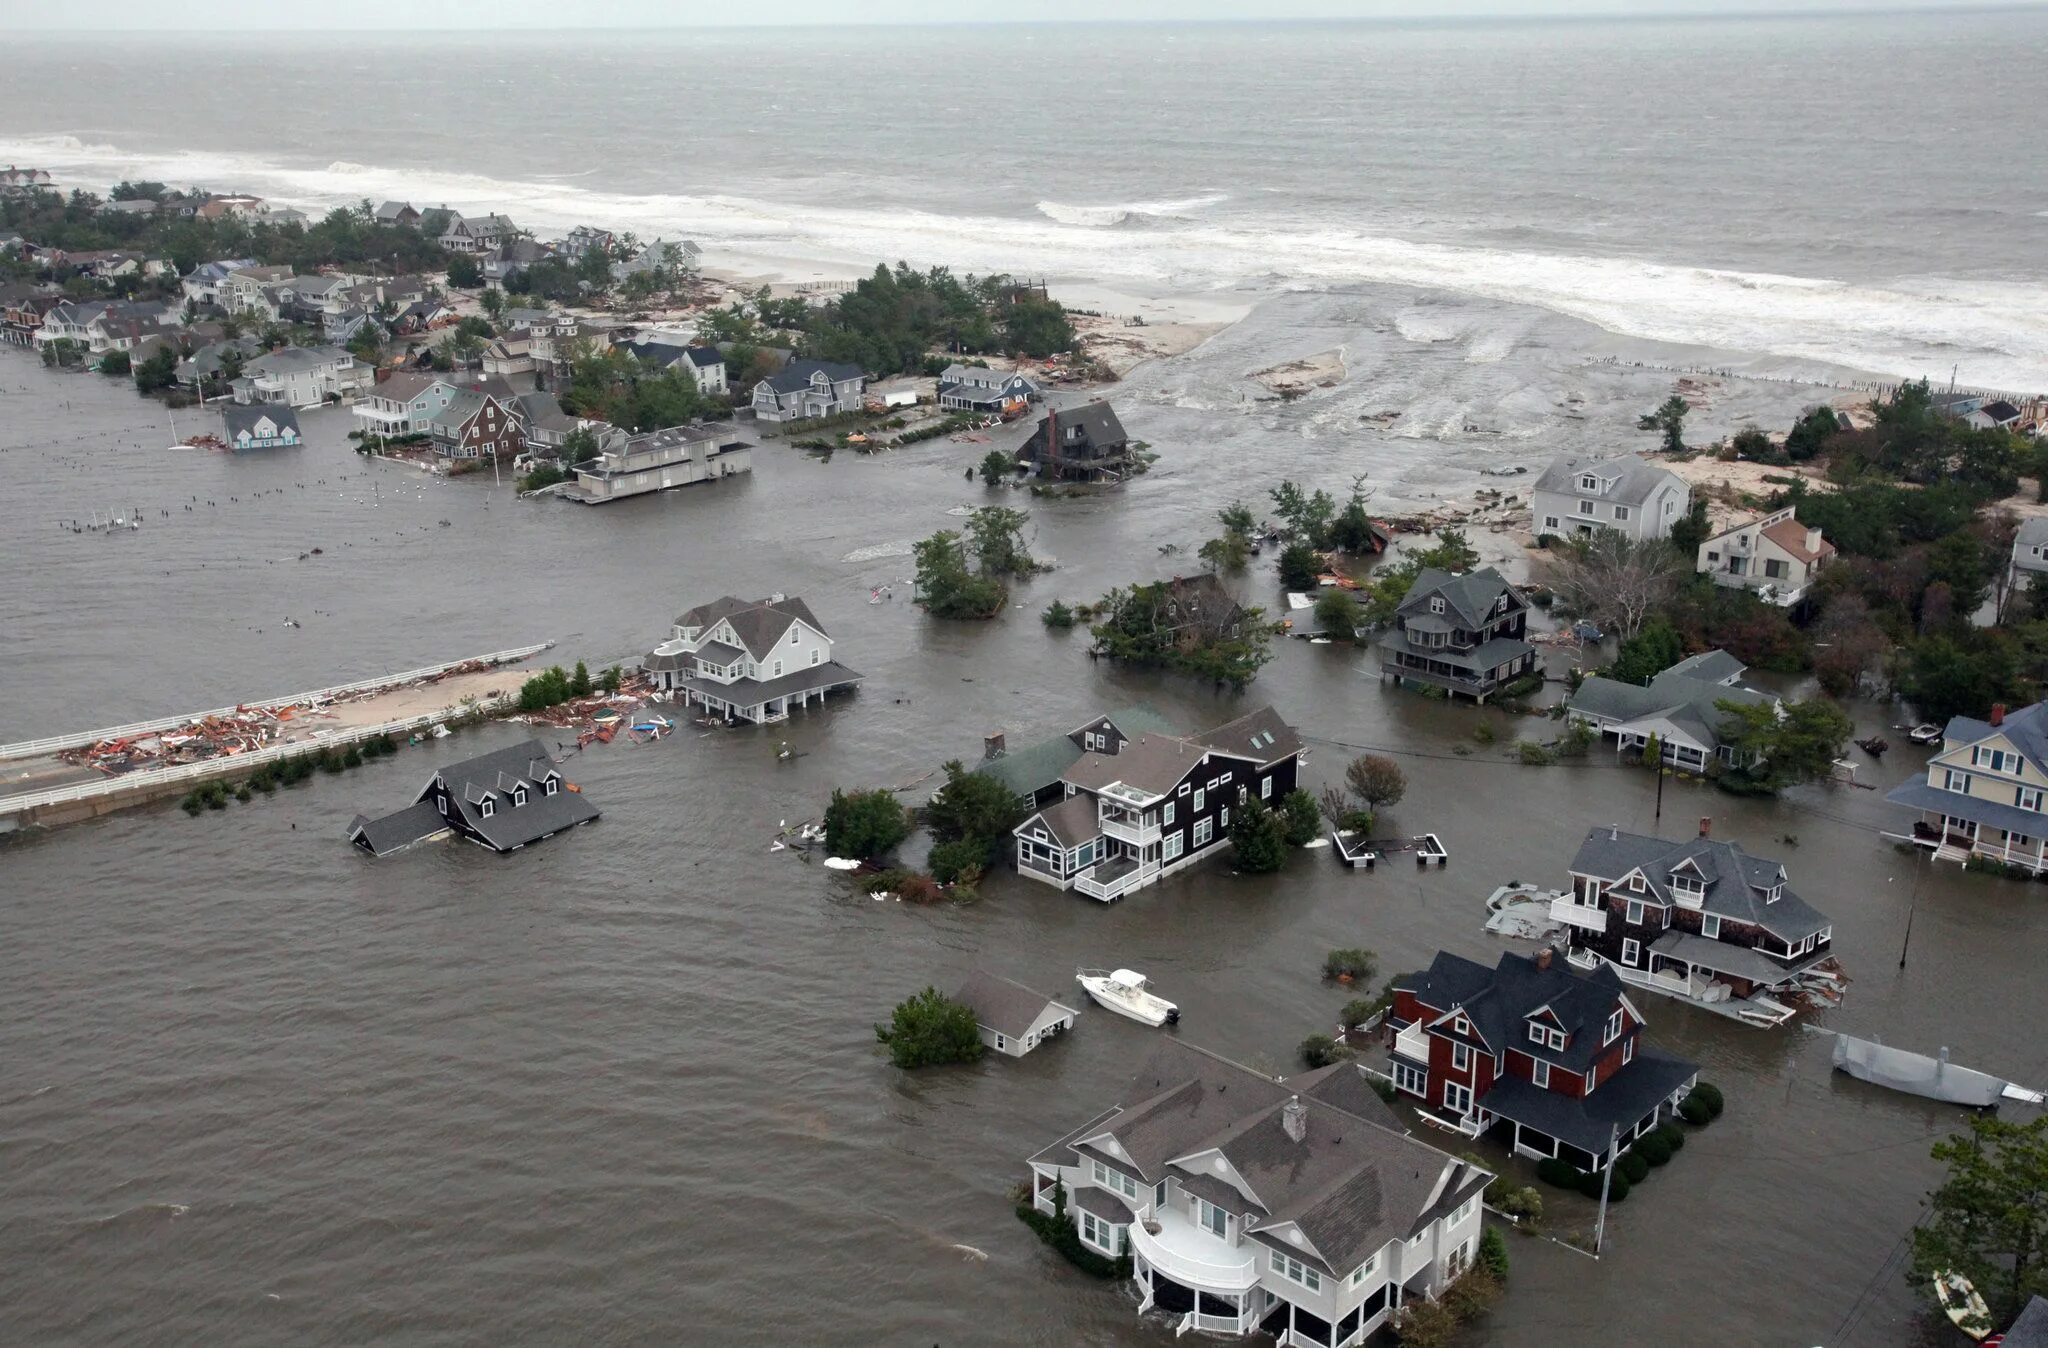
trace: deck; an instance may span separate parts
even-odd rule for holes
[[[1337,857],[1346,867],[1372,870],[1379,861],[1398,854],[1414,854],[1419,868],[1447,865],[1448,851],[1437,834],[1426,833],[1406,838],[1360,839],[1349,831],[1333,830],[1329,837]]]

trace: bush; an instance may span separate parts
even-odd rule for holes
[[[928,987],[896,1006],[890,1024],[874,1026],[878,1041],[888,1047],[894,1065],[907,1070],[925,1066],[976,1061],[984,1051],[974,1013],[969,1008],[942,995],[934,987]]]
[[[1481,721],[1474,728],[1473,737],[1476,742],[1485,745],[1493,744],[1497,738],[1497,733],[1490,722]]]
[[[1601,1171],[1576,1172],[1574,1185],[1583,1196],[1597,1200],[1601,1195],[1603,1184],[1603,1177]]]
[[[1090,1275],[1107,1280],[1119,1280],[1131,1276],[1131,1262],[1128,1256],[1112,1259],[1092,1250],[1082,1243],[1076,1225],[1066,1216],[1066,1196],[1063,1182],[1056,1181],[1054,1196],[1055,1213],[1049,1215],[1038,1210],[1028,1199],[1019,1203],[1016,1209],[1017,1217],[1037,1233],[1043,1242],[1063,1255],[1069,1262]]]
[[[908,813],[892,792],[882,789],[849,793],[836,788],[824,817],[828,852],[833,856],[861,860],[873,859],[890,851],[907,837],[911,827]]]
[[[1360,948],[1339,948],[1328,951],[1323,967],[1323,977],[1331,979],[1348,979],[1354,981],[1368,981],[1373,977],[1377,967],[1376,955],[1371,950]]]
[[[1300,1055],[1305,1065],[1311,1069],[1321,1068],[1351,1058],[1351,1052],[1347,1047],[1339,1043],[1330,1035],[1317,1033],[1309,1036],[1300,1045]]]
[[[1056,598],[1042,613],[1041,617],[1045,627],[1061,630],[1070,629],[1076,625],[1076,615],[1074,609]]]
[[[1257,799],[1251,799],[1241,807],[1229,830],[1234,863],[1239,870],[1249,873],[1269,873],[1279,870],[1285,862],[1288,830],[1281,816]]]
[[[1493,1205],[1502,1213],[1526,1222],[1535,1223],[1541,1220],[1544,1207],[1541,1191],[1532,1186],[1524,1186],[1506,1191]]]
[[[1699,1082],[1687,1098],[1698,1098],[1704,1103],[1712,1118],[1719,1118],[1724,1111],[1725,1103],[1722,1093],[1718,1087],[1709,1082]]]
[[[1608,1199],[1610,1203],[1619,1203],[1626,1199],[1632,1187],[1631,1181],[1624,1174],[1614,1174],[1611,1179],[1608,1190]]]
[[[363,762],[363,755],[359,747],[351,745],[342,756],[343,766],[349,769],[353,769],[361,766]]]
[[[904,868],[890,868],[870,877],[865,890],[870,894],[886,893],[907,902],[927,904],[937,902],[947,897],[945,890],[932,875]]]
[[[1555,754],[1547,747],[1534,741],[1520,740],[1514,746],[1514,750],[1521,764],[1528,766],[1549,766],[1555,762]]]
[[[1660,1167],[1669,1163],[1673,1154],[1673,1149],[1663,1136],[1661,1127],[1639,1139],[1631,1149],[1629,1156],[1641,1158],[1647,1167]]]
[[[1398,1095],[1397,1089],[1390,1079],[1383,1077],[1368,1077],[1369,1081],[1376,1093],[1387,1103],[1393,1103]]]
[[[979,839],[963,838],[934,845],[930,852],[927,863],[932,877],[941,884],[949,884],[963,880],[971,884],[980,877],[986,866],[988,850],[986,843]]]
[[[1619,1159],[1620,1174],[1628,1180],[1630,1184],[1638,1184],[1647,1179],[1650,1168],[1650,1164],[1646,1158],[1633,1149]]]
[[[1484,1268],[1495,1280],[1504,1282],[1509,1276],[1509,1259],[1506,1246],[1498,1228],[1490,1226],[1484,1229],[1478,1248],[1477,1262],[1479,1267]]]
[[[1680,1116],[1688,1123],[1703,1127],[1711,1121],[1712,1117],[1710,1109],[1694,1095],[1689,1095],[1678,1107]]]
[[[1381,1002],[1375,999],[1359,998],[1348,1001],[1339,1013],[1339,1024],[1348,1031],[1369,1022],[1380,1010]]]
[[[1291,846],[1300,847],[1316,839],[1321,831],[1321,815],[1314,796],[1305,789],[1297,788],[1281,799],[1279,810],[1285,841]]]
[[[1582,1173],[1568,1163],[1558,1158],[1544,1158],[1537,1163],[1537,1174],[1541,1181],[1554,1187],[1570,1189],[1578,1187]]]
[[[1658,1126],[1651,1136],[1659,1137],[1667,1146],[1671,1154],[1675,1155],[1686,1143],[1685,1131],[1673,1123],[1667,1122]]]

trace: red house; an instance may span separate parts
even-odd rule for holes
[[[1390,1023],[1394,1085],[1439,1122],[1472,1137],[1495,1131],[1519,1153],[1537,1159],[1557,1157],[1586,1172],[1607,1166],[1630,1141],[1660,1125],[1697,1081],[1698,1067],[1640,1043],[1644,1020],[1611,967],[1584,975],[1546,949],[1533,958],[1506,953],[1493,968],[1441,951],[1428,970],[1397,979]]]

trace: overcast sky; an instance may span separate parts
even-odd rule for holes
[[[1982,8],[1981,0],[1663,0],[1021,0],[782,0],[760,5],[709,4],[694,0],[313,0],[93,0],[85,5],[38,0],[0,0],[0,32],[37,30],[156,31],[318,29],[632,28],[747,25],[1130,20],[1268,20],[1284,18],[1464,18],[1499,15],[1795,13],[1799,12]]]

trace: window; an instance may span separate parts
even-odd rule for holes
[[[1596,507],[1594,502],[1587,500],[1583,500],[1578,503],[1580,515],[1589,517],[1594,515]]]
[[[1696,876],[1675,874],[1670,877],[1670,885],[1674,892],[1690,897],[1701,897],[1704,893],[1704,885]]]
[[[1550,1029],[1548,1033],[1548,1046],[1556,1051],[1562,1051],[1566,1045],[1567,1037],[1564,1031],[1560,1029]]]
[[[1585,1077],[1585,1093],[1590,1095],[1596,1087],[1599,1074],[1598,1060],[1589,1065]]]
[[[1640,872],[1632,874],[1629,878],[1629,889],[1639,893],[1644,891],[1645,887],[1644,876]]]
[[[1091,1160],[1091,1178],[1099,1185],[1133,1199],[1138,1196],[1138,1184],[1131,1176],[1105,1165],[1100,1160]]]
[[[495,808],[495,803],[493,798],[486,796],[479,803],[479,811],[482,817],[489,818],[494,816]]]
[[[1468,1070],[1471,1064],[1471,1048],[1467,1045],[1460,1043],[1452,1045],[1452,1069],[1461,1071]]]
[[[1622,949],[1622,963],[1627,966],[1634,967],[1639,963],[1640,944],[1633,938],[1624,939]]]
[[[1161,860],[1170,861],[1180,856],[1183,849],[1183,838],[1179,832],[1169,833],[1165,838]]]
[[[1613,507],[1613,516],[1616,521],[1621,522],[1629,521],[1630,515],[1630,511],[1628,507],[1618,505]]]
[[[1154,1187],[1154,1206],[1162,1206],[1167,1202],[1168,1194],[1168,1183],[1163,1179]]]
[[[799,631],[793,627],[790,633],[790,644],[796,644],[799,639]]]
[[[1354,1288],[1362,1284],[1377,1269],[1380,1255],[1376,1252],[1350,1274],[1347,1280],[1347,1285]]]
[[[1237,789],[1237,803],[1241,805],[1245,804],[1249,797],[1249,788],[1248,784],[1240,783]]]
[[[1180,796],[1185,796],[1189,794],[1191,788],[1189,784],[1184,783],[1179,786],[1176,794]]]
[[[1395,1085],[1398,1090],[1414,1095],[1421,1096],[1426,1093],[1426,1069],[1397,1059],[1393,1064]]]
[[[1709,914],[1702,917],[1701,935],[1711,940],[1718,940],[1720,936],[1721,917]]]
[[[1948,790],[1968,794],[1971,779],[1968,773],[1951,768],[1946,771],[1944,787]]]
[[[1644,918],[1644,904],[1637,900],[1629,900],[1626,909],[1626,920],[1629,925],[1642,925]]]
[[[1163,812],[1163,824],[1172,825],[1175,820],[1175,802],[1169,799],[1164,803]]]
[[[1444,1107],[1447,1111],[1462,1116],[1471,1112],[1472,1094],[1469,1086],[1456,1082],[1448,1082],[1444,1083]]]
[[[1197,1197],[1195,1201],[1198,1224],[1211,1233],[1219,1237],[1227,1238],[1229,1219],[1227,1211],[1204,1199]]]
[[[821,651],[813,650],[811,654],[810,663],[815,666],[821,662]]]
[[[1623,1062],[1625,1066],[1632,1061],[1635,1042],[1633,1037],[1624,1043],[1623,1058]]]
[[[1262,799],[1270,799],[1272,791],[1273,781],[1272,777],[1261,778],[1260,787],[1260,795]]]
[[[1469,1022],[1461,1012],[1452,1023],[1455,1032],[1461,1034],[1469,1033],[1470,1029]]]
[[[1546,529],[1555,530],[1561,527],[1559,518],[1555,516],[1546,516],[1544,521]]]
[[[1111,1254],[1121,1253],[1121,1243],[1122,1229],[1098,1218],[1092,1213],[1083,1210],[1081,1214],[1081,1232],[1084,1240],[1098,1249]]]
[[[2016,788],[2015,803],[2019,808],[2035,812],[2041,812],[2043,793],[2041,789],[2020,787]]]
[[[1479,1198],[1475,1197],[1470,1197],[1455,1210],[1445,1221],[1446,1230],[1456,1227],[1470,1217]]]
[[[528,795],[527,788],[522,784],[514,787],[512,795],[515,807],[526,805]]]
[[[1623,1018],[1623,1012],[1617,1008],[1610,1016],[1605,1027],[1603,1039],[1603,1045],[1612,1043],[1621,1033]]]
[[[1093,731],[1085,733],[1085,746],[1087,750],[1093,751],[1100,749],[1100,737]]]
[[[1206,788],[1195,788],[1193,800],[1193,807],[1198,813],[1205,808]]]
[[[1320,1291],[1320,1276],[1317,1270],[1309,1267],[1291,1256],[1277,1250],[1272,1252],[1271,1265],[1274,1272],[1313,1291]]]
[[[1531,1083],[1537,1087],[1547,1089],[1550,1083],[1550,1065],[1547,1061],[1532,1058]]]
[[[1005,1050],[1007,1046],[1006,1036],[1001,1033],[997,1033],[995,1037],[995,1047],[999,1050]]]
[[[1213,839],[1213,821],[1206,819],[1201,819],[1195,824],[1192,841],[1192,846],[1200,848],[1208,844]]]
[[[1227,830],[1229,826],[1229,808],[1226,806],[1220,810],[1218,825],[1222,830]]]
[[[443,796],[436,795],[435,802],[438,810],[441,815],[445,817],[448,812],[447,799]]]
[[[1578,484],[1580,490],[1588,492],[1599,492],[1599,481],[1596,475],[1588,474],[1580,477]]]
[[[1532,1021],[1529,1025],[1529,1037],[1531,1041],[1541,1044],[1547,1042],[1547,1032],[1545,1027],[1538,1023]]]

